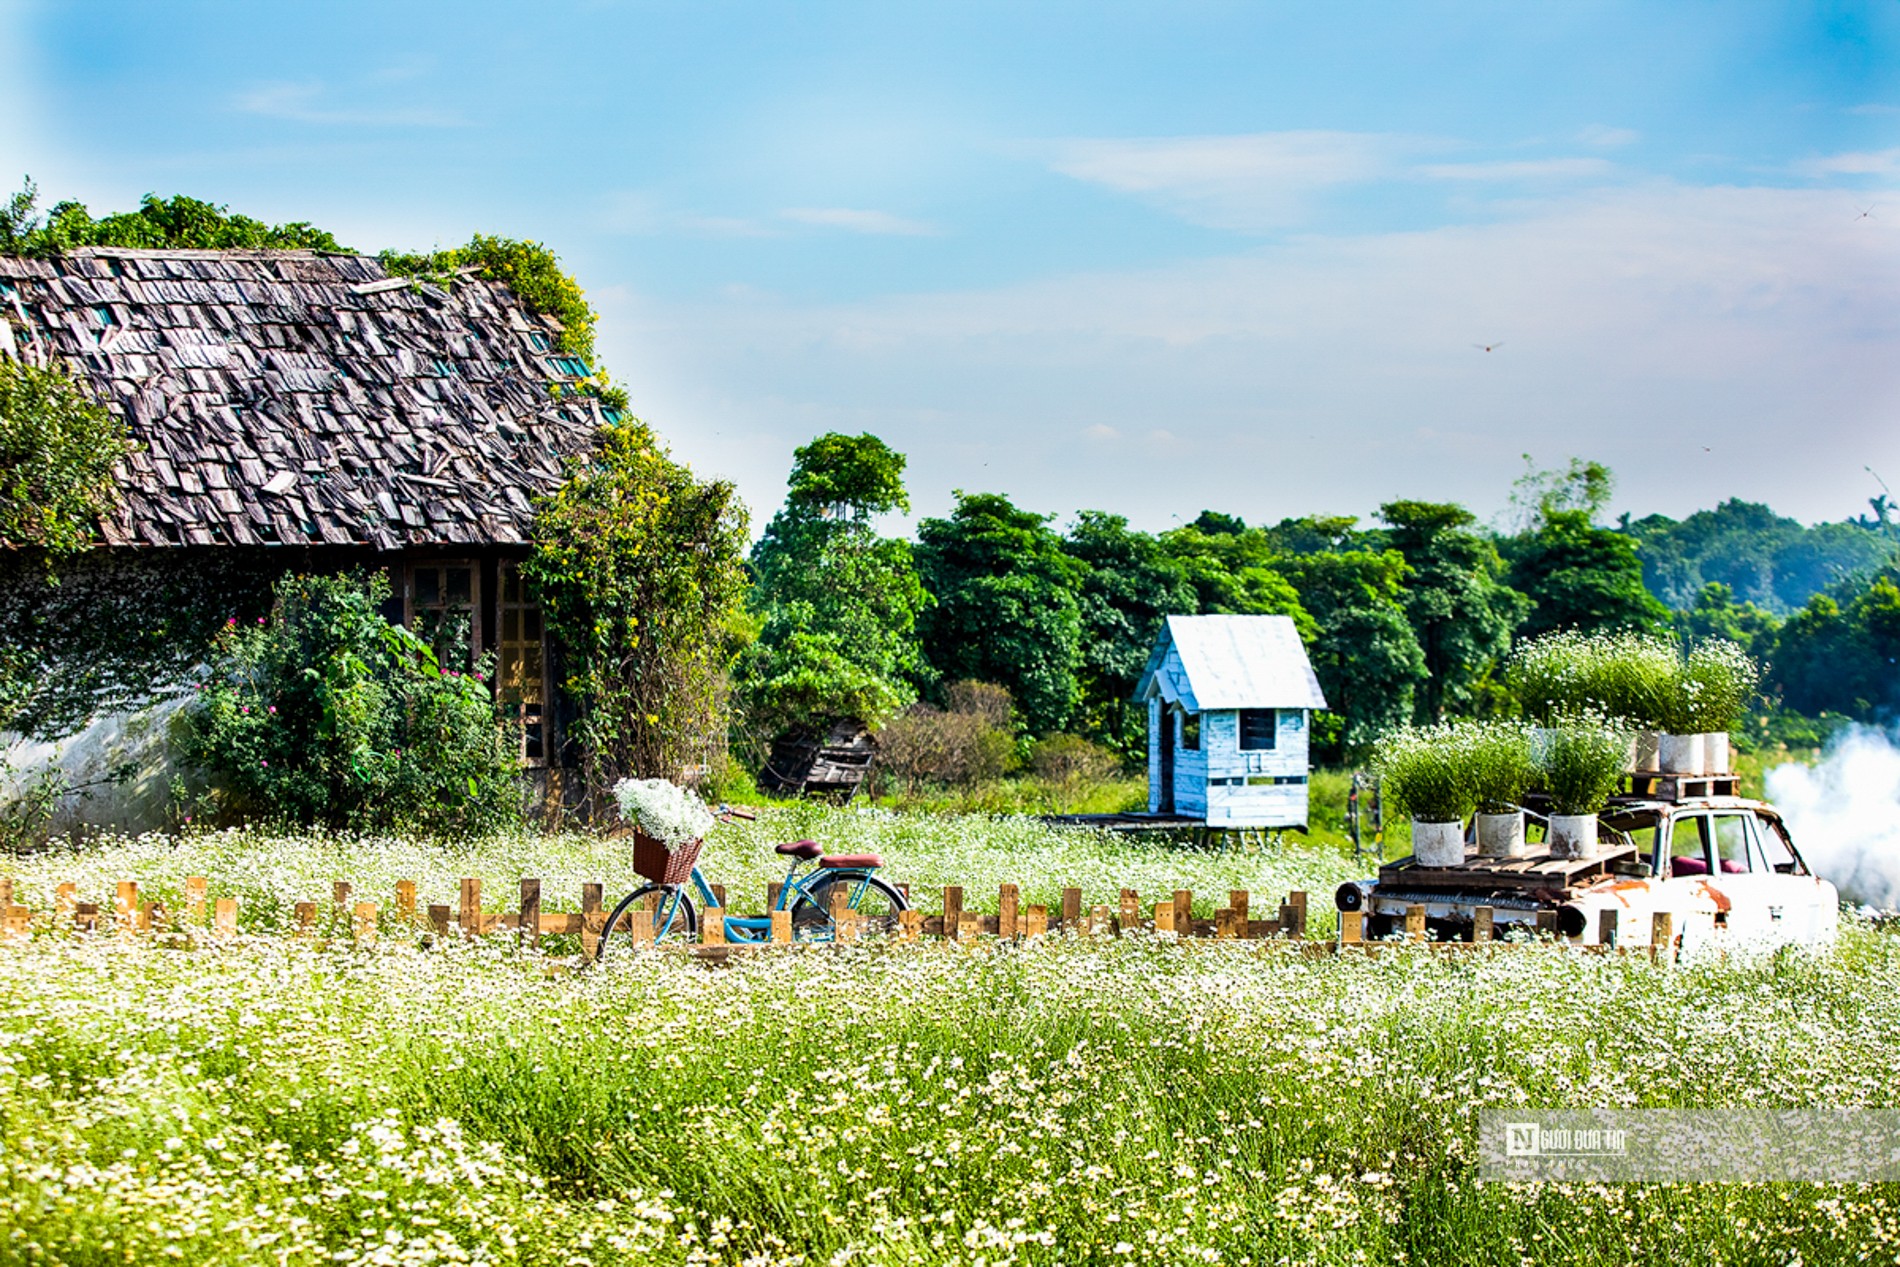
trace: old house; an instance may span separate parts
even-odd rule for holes
[[[122,591],[181,570],[256,577],[292,569],[382,568],[392,581],[391,614],[435,642],[447,664],[493,653],[500,701],[514,728],[523,765],[544,789],[564,754],[547,635],[517,568],[527,554],[532,498],[560,485],[564,459],[588,451],[600,426],[615,416],[579,387],[591,368],[556,349],[558,323],[528,311],[508,287],[469,276],[448,289],[387,276],[375,258],[326,253],[87,248],[53,261],[0,257],[0,356],[69,362],[141,447],[117,471],[122,500],[88,566],[125,569]],[[123,710],[38,756],[74,765],[67,776],[85,776],[127,733]],[[137,824],[151,817],[150,791],[136,782],[98,817]],[[31,767],[34,746],[14,742],[9,764]]]
[[[1324,697],[1292,620],[1284,616],[1168,616],[1139,682],[1135,698],[1149,709],[1149,812],[1197,819],[1212,828],[1304,827],[1308,820],[1310,710],[1326,708]]]

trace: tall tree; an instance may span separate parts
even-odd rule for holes
[[[829,433],[796,450],[786,503],[769,524],[750,556],[755,580],[749,603],[759,623],[759,638],[741,661],[740,679],[745,712],[763,740],[793,729],[820,729],[835,720],[850,718],[874,727],[912,701],[923,666],[915,634],[916,617],[928,602],[908,541],[879,536],[872,524],[873,516],[910,509],[902,478],[906,459],[875,436]]]
[[[1328,703],[1328,711],[1339,719],[1337,736],[1320,755],[1330,759],[1358,757],[1381,732],[1407,723],[1413,716],[1416,689],[1426,678],[1425,659],[1402,605],[1407,566],[1398,552],[1362,550],[1317,551],[1283,558],[1280,565],[1317,623],[1318,633],[1309,643],[1310,657]]]
[[[1405,589],[1404,607],[1430,674],[1417,691],[1415,716],[1425,722],[1476,709],[1485,695],[1492,671],[1508,652],[1512,633],[1524,610],[1525,600],[1502,582],[1504,564],[1492,540],[1474,530],[1475,517],[1460,505],[1398,500],[1381,506],[1380,517],[1389,526],[1388,543],[1402,555],[1411,570]]]
[[[1519,635],[1532,638],[1558,630],[1600,631],[1654,631],[1666,627],[1670,613],[1646,588],[1635,542],[1627,535],[1593,525],[1586,510],[1546,510],[1532,531],[1506,541],[1504,551],[1509,560],[1508,583],[1531,602]]]
[[[1060,731],[1069,726],[1081,693],[1081,617],[1077,591],[1083,578],[1083,565],[1065,555],[1060,538],[1049,528],[1049,517],[1020,509],[1001,494],[968,494],[958,490],[956,507],[947,519],[925,519],[918,525],[918,570],[937,603],[918,622],[929,666],[945,681],[978,680],[1004,685],[1018,704],[1028,729],[1039,734]]]
[[[1078,597],[1082,627],[1081,700],[1078,728],[1094,735],[1125,756],[1145,751],[1145,710],[1134,708],[1131,698],[1166,615],[1195,613],[1198,598],[1184,568],[1153,536],[1130,529],[1126,518],[1097,511],[1082,511],[1063,542],[1066,552],[1086,568]]]
[[[1883,575],[1866,584],[1840,586],[1835,593],[1816,595],[1780,629],[1768,679],[1787,707],[1812,716],[1824,712],[1838,712],[1865,719],[1892,712],[1900,703],[1900,588],[1891,576]]]

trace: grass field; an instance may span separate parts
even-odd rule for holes
[[[1053,938],[1025,947],[869,946],[769,952],[720,970],[652,951],[576,972],[497,940],[425,950],[394,936],[367,950],[269,936],[295,900],[325,896],[334,877],[366,889],[417,878],[426,899],[447,900],[459,875],[480,874],[505,895],[517,875],[540,875],[551,904],[587,879],[631,883],[616,850],[583,837],[511,837],[463,847],[228,834],[122,841],[13,861],[18,899],[36,904],[61,879],[94,889],[131,877],[156,894],[198,872],[242,894],[248,936],[195,949],[40,935],[0,951],[0,1262],[43,1263],[1219,1263],[1819,1263],[1900,1261],[1900,1196],[1892,1187],[1591,1185],[1510,1188],[1476,1182],[1476,1113],[1486,1107],[1888,1106],[1900,1074],[1900,940],[1853,923],[1837,949],[1668,967],[1538,948],[1455,961],[1401,950],[1375,960],[1311,960],[1247,944]],[[763,890],[771,840],[806,833],[834,848],[878,847],[913,885],[963,882],[977,901],[1012,879],[1041,901],[1071,882],[1108,901],[1123,883],[1146,891],[1307,888],[1317,910],[1351,865],[1330,849],[1181,852],[995,818],[942,819],[802,809],[729,833],[707,849],[713,875]]]

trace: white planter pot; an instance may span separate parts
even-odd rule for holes
[[[1521,856],[1526,852],[1525,835],[1525,816],[1521,811],[1501,814],[1480,813],[1476,817],[1477,837],[1480,855],[1489,858],[1511,858]]]
[[[1664,734],[1660,737],[1659,753],[1661,771],[1667,774],[1693,776],[1704,774],[1703,753],[1703,736],[1699,734],[1680,735]]]
[[[1710,775],[1726,774],[1732,772],[1731,767],[1730,737],[1727,731],[1705,733],[1701,736],[1704,746],[1702,773]]]
[[[1652,730],[1638,730],[1633,738],[1632,743],[1630,770],[1636,773],[1652,773],[1660,770],[1660,733]]]
[[[1462,822],[1435,823],[1412,820],[1413,857],[1417,866],[1434,868],[1461,867],[1465,861],[1464,826]]]
[[[1594,859],[1598,852],[1598,817],[1594,814],[1580,815],[1552,815],[1549,820],[1548,844],[1551,857],[1585,860]]]

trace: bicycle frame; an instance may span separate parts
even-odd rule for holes
[[[821,868],[813,865],[801,875],[802,862],[793,861],[772,911],[793,911],[800,900],[809,901],[822,912],[826,922],[822,930],[814,930],[810,940],[833,940],[836,930],[830,927],[830,912],[811,897],[810,884],[821,876],[856,881],[849,892],[848,907],[854,910],[858,908],[875,870],[866,868]],[[763,942],[771,939],[772,920],[769,914],[763,917],[724,916],[724,929],[728,942]],[[702,910],[718,907],[717,895],[696,865],[691,872],[690,883]],[[677,901],[670,897],[663,900],[655,936],[663,938],[670,930],[679,909]],[[675,886],[674,894],[685,893],[685,886]]]

